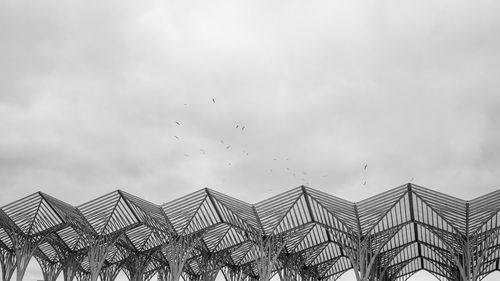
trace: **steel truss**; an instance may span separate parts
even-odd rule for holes
[[[219,271],[230,281],[268,280],[277,273],[283,281],[335,280],[352,268],[358,280],[404,281],[420,270],[426,270],[440,280],[477,281],[494,271],[500,270],[500,190],[466,201],[413,184],[407,184],[355,203],[303,186],[291,190],[255,204],[250,204],[209,189],[203,189],[162,205],[157,205],[120,190],[107,194],[76,207],[39,191],[0,208],[0,262],[3,281],[9,281],[16,268],[16,281],[21,281],[29,261],[34,257],[39,262],[45,281],[54,281],[62,271],[65,281],[79,280],[84,281],[113,281],[121,270],[133,281],[147,281],[156,275],[159,281],[214,281]]]

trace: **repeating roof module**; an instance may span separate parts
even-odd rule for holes
[[[120,190],[109,193],[79,206],[73,206],[42,192],[37,192],[0,208],[0,250],[14,251],[17,237],[27,237],[36,243],[37,247],[33,254],[39,262],[60,263],[70,255],[79,255],[80,271],[85,272],[90,270],[87,254],[94,240],[113,241],[105,255],[104,268],[112,266],[132,274],[129,261],[133,257],[147,255],[144,276],[151,276],[167,263],[168,247],[184,236],[197,242],[189,252],[183,271],[187,276],[200,276],[207,267],[206,258],[215,260],[214,269],[239,268],[249,278],[258,278],[259,245],[273,237],[280,243],[276,261],[273,265],[273,272],[280,273],[285,268],[293,268],[299,274],[315,279],[336,279],[351,268],[360,271],[366,258],[377,265],[367,270],[386,280],[405,280],[419,270],[426,270],[441,280],[451,280],[473,268],[481,278],[500,268],[500,189],[469,201],[463,200],[413,184],[405,184],[359,202],[351,202],[305,186],[301,186],[254,204],[250,204],[210,189],[206,188],[161,205],[155,204]],[[463,253],[472,248],[468,257]]]

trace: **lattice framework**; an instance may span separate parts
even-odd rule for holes
[[[257,203],[250,204],[210,189],[203,189],[159,206],[120,190],[109,193],[79,206],[73,206],[42,192],[37,192],[0,208],[0,259],[3,281],[9,281],[14,267],[18,269],[17,281],[21,281],[28,262],[34,257],[39,263],[46,279],[52,281],[62,271],[66,280],[94,280],[113,281],[120,270],[124,271],[131,281],[149,280],[157,272],[160,279],[174,281],[183,279],[212,281],[220,270],[230,281],[257,280],[267,281],[276,273],[285,281],[336,279],[352,268],[358,280],[405,280],[420,270],[426,270],[441,280],[480,280],[492,272],[500,269],[500,190],[466,201],[413,184],[406,184],[358,202],[350,202],[308,187],[301,186]]]

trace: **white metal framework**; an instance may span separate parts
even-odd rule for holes
[[[500,190],[469,201],[463,200],[412,184],[406,184],[359,202],[350,202],[308,187],[301,186],[255,204],[250,204],[210,189],[203,189],[162,205],[157,205],[120,190],[102,196],[82,205],[75,207],[42,192],[35,193],[0,208],[0,262],[3,281],[9,281],[15,269],[17,281],[21,281],[29,261],[34,257],[39,263],[46,281],[54,281],[62,271],[65,281],[80,280],[92,280],[113,281],[121,269],[133,281],[149,280],[155,273],[159,281],[196,280],[213,281],[220,271],[230,281],[257,280],[268,280],[276,273],[285,281],[306,280],[334,280],[352,268],[358,280],[403,281],[419,270],[426,270],[440,280],[480,280],[493,271],[499,270],[500,252]]]

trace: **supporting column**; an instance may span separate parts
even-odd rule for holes
[[[98,238],[90,239],[88,249],[88,255],[90,274],[90,281],[97,281],[97,277],[98,278],[105,261],[105,259],[112,245],[113,245],[120,235],[118,233],[112,236],[104,238]]]
[[[127,269],[128,276],[130,281],[145,281],[145,272],[147,267],[151,260],[153,252],[144,253],[140,253],[136,252],[137,253],[131,253],[128,258],[124,262],[123,266]],[[105,280],[107,281],[114,281],[112,280]]]
[[[201,259],[200,263],[201,271],[201,280],[204,281],[215,281],[216,278],[218,274],[222,264],[221,260],[223,259],[223,256],[211,252],[207,250],[205,250],[201,252]]]
[[[319,277],[315,268],[302,267],[299,272],[299,275],[301,279],[301,281],[314,281],[319,280]]]
[[[90,273],[86,271],[79,270],[78,272],[77,270],[76,277],[77,281],[90,281],[91,277]]]
[[[231,265],[233,266],[227,266],[223,268],[221,270],[226,280],[227,281],[242,281],[248,278],[241,267],[236,265]]]
[[[399,225],[374,234],[370,233],[363,235],[361,228],[359,217],[356,204],[355,203],[354,208],[358,224],[358,229],[357,233],[339,234],[336,232],[331,232],[332,235],[336,237],[337,240],[342,242],[341,246],[345,254],[349,259],[353,267],[356,278],[359,281],[378,281],[383,280],[384,272],[379,270],[385,266],[380,263],[379,254],[385,244],[389,242],[401,229],[404,225]]]
[[[344,252],[351,262],[357,281],[379,281],[384,280],[386,273],[384,269],[386,265],[380,263],[380,252],[383,247],[400,229],[400,227],[387,230],[383,233],[379,233],[376,235],[383,235],[386,237],[375,237],[370,234],[364,237],[356,237],[350,240],[351,245],[342,245]],[[380,242],[378,246],[374,245],[374,240],[376,239]]]
[[[304,267],[304,262],[300,255],[296,254],[282,253],[284,254],[281,254],[279,258],[280,258],[282,264],[282,268],[278,273],[281,281],[297,281],[300,274],[300,269]]]
[[[358,281],[367,281],[378,280],[374,278],[376,274],[374,269],[378,266],[381,266],[378,264],[376,264],[376,257],[378,253],[374,252],[371,246],[370,237],[367,237],[363,239],[358,238],[357,242],[355,246],[355,252],[345,249],[345,251],[352,263],[355,273],[356,277]]]
[[[481,268],[483,265],[484,261],[491,252],[489,248],[492,246],[500,235],[500,230],[496,229],[487,233],[476,234],[470,237],[465,237],[462,242],[462,252],[453,254],[453,261],[459,270],[461,281],[478,281],[481,274]]]
[[[169,268],[167,267],[162,267],[158,270],[157,275],[157,281],[169,281],[171,277],[170,276]]]
[[[75,253],[66,253],[65,257],[61,259],[64,281],[72,281],[75,277],[80,266],[80,260],[79,256]]]
[[[171,238],[170,242],[164,247],[164,255],[168,262],[169,269],[168,280],[171,281],[179,281],[185,264],[189,256],[189,254],[193,249],[199,242],[201,238],[201,234],[193,236],[179,236]]]
[[[14,251],[10,250],[0,247],[0,265],[2,273],[2,281],[10,281],[11,278],[15,269],[16,263],[15,255]]]
[[[468,201],[466,204],[466,216],[467,220],[466,225],[466,231],[465,235],[458,237],[458,235],[454,237],[455,240],[450,241],[443,235],[440,236],[443,240],[449,244],[458,241],[460,248],[458,252],[452,253],[453,257],[453,261],[458,268],[461,279],[460,281],[476,281],[480,279],[481,269],[487,256],[494,252],[494,250],[490,249],[496,242],[500,235],[500,228],[496,228],[496,223],[498,219],[498,212],[489,218],[489,220],[483,223],[480,229],[476,229],[472,231],[469,230],[469,209],[470,207]]]
[[[63,266],[61,263],[57,262],[48,261],[48,260],[35,256],[35,257],[39,264],[43,275],[44,281],[55,281],[59,275],[61,271]]]
[[[201,281],[202,277],[201,275],[195,275],[184,272],[183,272],[181,276],[181,279],[185,281]]]
[[[32,237],[28,237],[17,233],[12,233],[11,238],[13,242],[15,252],[16,264],[16,281],[22,281],[27,267],[35,250],[39,244],[42,239],[36,239]]]
[[[106,261],[105,264],[101,270],[101,271],[99,274],[101,281],[114,281],[116,278],[121,268],[121,267],[115,264],[106,264]]]
[[[272,271],[277,259],[285,245],[285,238],[282,236],[266,236],[260,235],[257,238],[257,257],[256,264],[259,277],[259,281],[269,281],[272,276]]]

